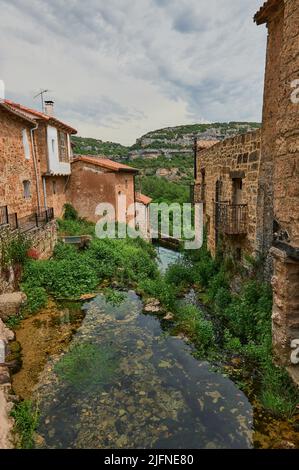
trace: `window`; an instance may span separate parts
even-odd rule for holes
[[[56,180],[53,180],[52,183],[52,187],[53,193],[55,196],[56,193],[57,184],[56,186]]]
[[[55,152],[55,139],[53,139],[51,140],[52,150],[53,155]]]
[[[22,136],[23,146],[25,154],[25,157],[28,161],[30,158],[30,147],[28,137],[27,129],[23,129],[22,132]]]
[[[30,181],[26,180],[24,181],[23,182],[23,194],[25,199],[29,199],[31,197],[31,193],[30,188],[31,185]]]
[[[58,131],[58,135],[59,143],[58,141],[59,151],[59,160],[62,162],[67,162],[69,161],[68,152],[68,141],[66,132]]]

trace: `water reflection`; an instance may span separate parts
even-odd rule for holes
[[[180,339],[164,335],[156,318],[142,314],[142,302],[134,292],[130,290],[121,306],[114,306],[101,295],[86,305],[86,316],[73,341],[73,345],[86,344],[112,352],[116,366],[112,374],[106,376],[106,383],[95,380],[97,373],[97,361],[90,369],[91,373],[88,387],[76,387],[74,382],[66,381],[55,373],[55,367],[49,367],[43,377],[36,393],[40,395],[41,419],[39,433],[43,438],[40,447],[57,448],[246,448],[251,447],[252,409],[247,399],[228,378],[211,371],[208,364],[194,359],[188,346]]]

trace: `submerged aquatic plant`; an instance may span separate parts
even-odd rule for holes
[[[110,303],[114,306],[118,306],[122,303],[123,303],[126,297],[126,296],[123,292],[117,291],[113,289],[109,288],[106,288],[104,292],[106,301]]]
[[[65,382],[70,385],[79,390],[102,386],[110,382],[116,373],[118,364],[114,350],[105,346],[100,346],[87,343],[74,345],[60,360],[56,365],[54,369],[60,380]]]

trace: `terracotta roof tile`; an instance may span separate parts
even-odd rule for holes
[[[77,130],[66,124],[54,117],[33,109],[27,107],[9,100],[4,100],[4,103],[13,109],[17,111],[27,117],[36,118],[41,119],[50,123],[65,127],[66,128],[73,134],[77,134]]]
[[[96,165],[97,166],[112,170],[112,171],[121,172],[126,172],[137,173],[140,171],[139,170],[131,167],[111,160],[104,157],[100,156],[79,155],[73,159],[72,164],[76,163],[77,162],[84,162]]]
[[[14,109],[5,103],[0,101],[0,107],[5,110],[12,114],[29,123],[32,124],[33,128],[36,124],[36,122],[32,119],[27,116],[21,112],[20,112],[15,109]]]
[[[136,193],[135,197],[136,201],[137,202],[141,203],[145,205],[149,205],[152,201],[153,200],[149,197],[141,193]]]

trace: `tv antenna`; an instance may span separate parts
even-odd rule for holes
[[[40,89],[40,91],[35,97],[34,95],[34,99],[38,98],[39,96],[41,99],[41,107],[43,113],[44,111],[44,94],[50,92],[51,92],[51,90],[45,89]]]

